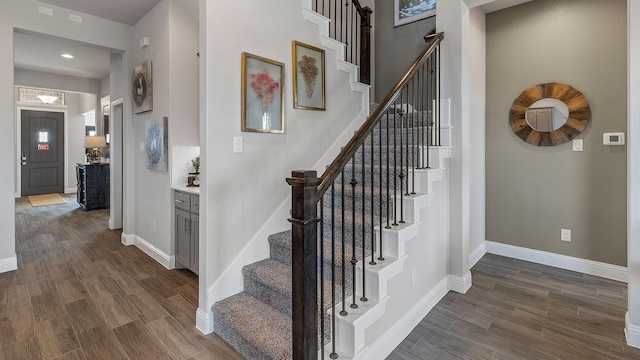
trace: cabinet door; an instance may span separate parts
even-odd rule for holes
[[[190,268],[195,274],[199,274],[199,215],[191,214],[191,261]]]
[[[176,235],[175,233],[176,245],[176,267],[190,267],[191,263],[191,244],[190,231],[191,223],[190,214],[187,212],[179,209],[175,209],[175,227]]]

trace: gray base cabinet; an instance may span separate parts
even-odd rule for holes
[[[199,195],[182,192],[182,191],[174,191],[175,217],[176,263],[176,267],[181,268],[186,268],[198,275],[199,267]]]

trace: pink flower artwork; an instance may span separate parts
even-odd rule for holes
[[[270,74],[266,68],[262,71],[257,73],[253,73],[249,74],[250,80],[250,85],[253,90],[257,96],[261,101],[263,106],[267,106],[272,103],[275,98],[280,87],[280,84]]]

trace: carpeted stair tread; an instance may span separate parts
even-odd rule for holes
[[[292,291],[291,287],[292,271],[291,265],[269,258],[248,265],[243,268],[243,274],[245,278],[245,291],[260,300],[270,305],[291,317],[291,305]]]
[[[237,350],[247,359],[263,359],[276,360],[292,358],[292,341],[291,318],[274,308],[257,299],[246,292],[242,292],[216,303],[213,308],[216,325],[216,331],[220,336]],[[236,336],[243,337],[240,339]]]

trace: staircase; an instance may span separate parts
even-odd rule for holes
[[[429,220],[420,218],[420,211],[430,205],[434,183],[442,179],[445,159],[451,155],[451,149],[445,146],[427,148],[415,147],[410,154],[404,153],[412,161],[429,154],[431,167],[417,170],[408,181],[409,189],[390,188],[388,197],[384,187],[382,204],[365,191],[364,197],[359,193],[354,207],[351,202],[352,188],[348,185],[352,177],[351,165],[347,165],[345,172],[345,188],[343,193],[341,180],[336,181],[334,193],[345,194],[332,198],[331,191],[327,191],[322,202],[322,216],[323,250],[327,255],[317,261],[323,269],[321,281],[323,286],[317,293],[332,296],[331,275],[340,282],[335,290],[336,304],[323,303],[320,316],[324,323],[321,356],[327,359],[334,353],[341,359],[368,358],[365,330],[383,316],[389,298],[400,294],[389,294],[387,288],[394,278],[406,271],[403,264],[408,255],[405,250],[406,244],[418,235],[420,222]],[[270,258],[243,267],[244,291],[216,303],[213,307],[216,333],[231,345],[246,359],[292,359],[291,300],[292,294],[291,245],[291,230],[269,235]],[[384,183],[392,171],[380,166],[380,158],[394,157],[393,153],[387,151],[391,143],[401,136],[405,139],[424,130],[422,121],[400,129],[399,120],[393,128],[392,116],[387,115],[365,142],[364,159],[361,152],[354,158],[357,164],[355,177],[374,187],[373,195],[380,193],[380,175]],[[351,308],[354,271],[357,289],[362,289],[362,253],[368,262],[380,256],[380,246],[386,260],[366,267],[366,302],[361,301],[361,291],[356,289],[357,310]],[[344,316],[337,315],[334,332],[329,315],[342,311],[342,287],[347,298],[345,308],[348,314]],[[401,210],[405,221],[386,230],[387,214],[397,219]],[[360,231],[361,223],[374,221],[373,244],[370,230]],[[339,216],[331,217],[331,203],[340,209],[344,208],[344,222],[341,209]],[[352,268],[350,261],[354,251],[359,262]],[[345,229],[344,260],[342,256],[342,229]],[[335,248],[335,262],[329,262],[331,247]],[[355,231],[355,248],[352,243],[351,231]],[[444,138],[443,145],[450,145],[450,139]],[[419,114],[420,119],[426,119],[428,114]],[[401,195],[412,190],[415,194]],[[331,239],[331,229],[336,235]],[[399,200],[402,196],[402,211]],[[355,229],[350,225],[355,220]],[[397,160],[401,154],[395,154]]]
[[[416,284],[416,268],[426,268],[418,264],[434,257],[445,258],[444,237],[430,229],[447,229],[448,217],[443,220],[426,210],[435,197],[434,186],[444,176],[444,160],[452,154],[448,113],[439,98],[439,45],[444,35],[435,33],[425,39],[428,45],[380,105],[372,108],[372,113],[327,168],[317,188],[306,186],[321,195],[321,199],[312,194],[299,202],[300,186],[295,191],[291,216],[294,231],[283,231],[268,236],[270,257],[243,267],[244,291],[215,303],[212,308],[216,333],[236,349],[243,358],[253,360],[315,359],[316,343],[320,359],[378,359],[391,347],[395,347],[415,324],[448,290],[445,273],[441,281],[425,281],[426,285]],[[362,71],[369,60],[361,60],[359,76],[355,71],[359,67],[350,64],[348,47],[368,50],[369,9],[360,7],[330,6],[325,16],[314,12],[326,9],[328,3],[303,0],[303,18],[319,26],[322,46],[336,52],[338,69],[350,74],[352,90],[368,94],[368,87],[356,81],[366,82],[367,72]],[[336,20],[324,17],[338,13],[341,24],[343,12],[337,8],[364,13],[363,21],[355,27],[363,33],[362,41],[346,45],[334,36],[342,34]],[[439,247],[428,256],[419,257],[406,249],[416,247]],[[390,288],[404,283],[411,277],[410,301],[401,291],[390,292]],[[315,213],[301,219],[300,203],[306,209],[316,209],[320,221],[315,229]],[[446,202],[438,201],[439,213],[448,214]],[[315,172],[304,172],[303,179],[316,179]],[[447,187],[437,198],[448,198]],[[299,244],[317,244],[317,253],[310,247]],[[295,233],[296,251],[291,250]],[[295,286],[296,302],[291,304]],[[367,100],[359,105],[366,109]],[[439,118],[444,107],[446,116]],[[299,184],[296,177],[290,184]],[[431,244],[429,238],[439,238]]]

